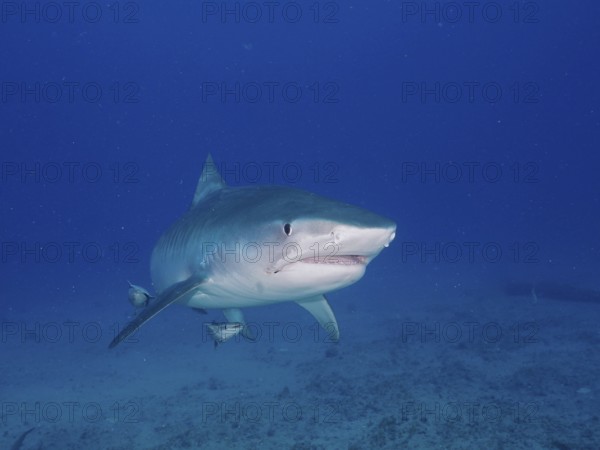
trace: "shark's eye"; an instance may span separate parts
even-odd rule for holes
[[[292,228],[291,225],[292,224],[286,223],[283,228],[286,235],[289,236],[290,236],[292,232]]]

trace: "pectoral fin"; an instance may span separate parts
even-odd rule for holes
[[[328,334],[330,339],[337,341],[339,340],[339,330],[336,319],[333,312],[324,295],[321,295],[300,300],[295,303],[297,303],[311,313],[321,326]]]
[[[161,311],[167,307],[200,287],[204,280],[203,276],[193,276],[185,280],[171,286],[159,294],[156,299],[133,320],[113,339],[109,346],[110,349],[113,348],[129,336],[145,323],[151,319]]]

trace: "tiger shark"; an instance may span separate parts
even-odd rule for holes
[[[339,328],[333,312],[324,294],[353,284],[363,277],[368,264],[395,238],[396,225],[393,221],[362,208],[333,200],[299,189],[275,185],[236,187],[226,186],[210,154],[206,159],[190,208],[158,240],[151,257],[151,278],[158,296],[112,340],[108,348],[113,348],[171,304],[176,303],[200,310],[221,309],[229,322],[246,326],[241,308],[293,301],[308,311],[336,342],[339,338]],[[251,338],[251,332],[247,329],[242,334]]]

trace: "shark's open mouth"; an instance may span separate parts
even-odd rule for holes
[[[294,261],[288,262],[278,268],[272,268],[267,270],[267,272],[275,274],[290,266],[293,266],[300,263],[305,264],[316,264],[332,266],[343,266],[366,265],[368,261],[368,257],[360,255],[329,255],[325,256],[313,256]]]
[[[298,261],[299,263],[316,264],[339,265],[347,265],[364,264],[367,262],[367,258],[365,256],[357,255],[327,255],[329,256],[313,257],[304,258]]]

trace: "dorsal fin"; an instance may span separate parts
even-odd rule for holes
[[[210,152],[204,164],[203,170],[198,182],[191,207],[195,207],[200,202],[212,193],[225,187],[227,187],[221,176],[217,167],[214,162]]]

